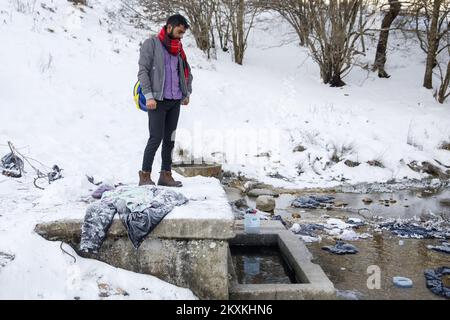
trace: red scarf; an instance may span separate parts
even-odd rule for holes
[[[158,37],[161,42],[170,54],[176,56],[180,54],[183,61],[185,78],[187,83],[189,76],[189,71],[187,59],[186,55],[183,49],[182,43],[181,43],[180,39],[171,39],[167,34],[165,27],[163,27],[158,35]]]

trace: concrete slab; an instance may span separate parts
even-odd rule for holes
[[[86,254],[78,250],[81,237],[81,230],[84,217],[43,222],[35,227],[36,232],[48,240],[65,242],[71,245],[80,256],[99,260],[116,267],[136,272],[153,275],[163,280],[181,287],[186,287],[192,290],[196,296],[202,299],[228,299],[229,291],[228,266],[227,262],[228,248],[228,240],[235,236],[234,227],[234,217],[225,192],[216,178],[195,177],[183,180],[184,188],[176,189],[190,199],[186,205],[174,208],[147,237],[137,251],[132,245],[128,238],[127,231],[117,215],[108,231],[107,236],[101,248],[97,254]]]

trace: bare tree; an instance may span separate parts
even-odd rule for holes
[[[298,36],[301,46],[305,45],[306,41],[305,39],[307,35],[305,33],[308,29],[307,25],[308,20],[305,14],[305,7],[308,0],[264,0],[259,3],[266,9],[273,10],[279,13],[294,29]]]
[[[197,45],[197,47],[207,54],[209,59],[213,43],[213,19],[214,13],[218,4],[218,0],[173,0],[169,1],[163,0],[140,0],[140,3],[150,12],[158,12],[157,20],[165,19],[168,16],[180,12],[184,14],[190,22],[191,30]]]
[[[257,5],[257,1],[247,0],[221,0],[225,10],[224,11],[226,18],[230,25],[231,29],[231,36],[233,45],[234,61],[238,64],[242,65],[246,48],[247,48],[247,42],[249,34],[254,25],[255,16],[260,11],[261,7]]]
[[[375,60],[372,71],[378,71],[378,76],[381,78],[388,78],[390,77],[385,70],[386,56],[386,52],[389,34],[390,28],[393,22],[396,18],[400,12],[401,8],[401,2],[397,0],[388,0],[389,4],[389,10],[385,15],[382,21],[380,34],[376,52]]]
[[[213,27],[213,18],[218,2],[217,0],[180,0],[178,1],[171,1],[178,5],[179,9],[185,13],[191,24],[191,30],[196,42],[198,48],[207,54],[208,58],[210,58],[210,50],[212,49],[214,40]]]
[[[358,40],[362,40],[367,30],[374,21],[376,10],[376,6],[372,5],[375,1],[355,0],[330,1],[322,0],[305,1],[303,15],[307,22],[300,24],[301,32],[304,36],[306,46],[307,46],[314,61],[319,64],[322,81],[334,87],[344,86],[345,84],[342,79],[346,72],[350,70],[354,63],[354,56],[361,53],[358,46]]]
[[[439,88],[439,90],[437,94],[437,98],[439,103],[444,103],[444,102],[450,95],[450,89],[449,91],[450,85],[450,59],[447,63],[447,67],[445,72],[444,72],[440,69],[441,80],[441,84]],[[450,57],[450,50],[448,53]]]
[[[447,49],[449,45],[448,41],[442,45],[441,39],[448,37],[449,27],[448,17],[450,12],[450,1],[446,0],[416,0],[414,3],[416,23],[416,31],[422,50],[427,54],[426,63],[426,67],[423,84],[424,88],[432,89],[433,68],[438,64],[437,57],[442,51],[447,54]]]
[[[214,13],[214,25],[217,32],[221,49],[225,52],[229,50],[228,46],[228,42],[230,39],[230,20],[226,16],[226,12],[224,7],[221,2],[219,2]],[[213,30],[213,36],[214,32]],[[214,40],[214,35],[213,39]]]

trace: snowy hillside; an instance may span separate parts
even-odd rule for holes
[[[94,176],[97,181],[136,184],[148,133],[147,115],[133,106],[132,89],[137,78],[139,45],[150,34],[149,30],[136,29],[117,14],[121,1],[90,0],[91,7],[76,7],[65,0],[2,0],[0,8],[0,157],[10,152],[6,142],[11,141],[24,154],[49,166],[56,164],[63,169],[64,177],[42,191],[33,186],[34,171],[28,165],[25,177],[14,180],[0,175],[0,266],[10,264],[10,268],[0,268],[0,298],[96,298],[99,283],[108,283],[115,291],[125,290],[131,298],[195,298],[190,291],[170,285],[153,277],[134,274],[84,259],[74,270],[70,256],[62,254],[58,243],[47,242],[32,232],[37,222],[73,214],[83,217],[86,203],[81,200],[91,193],[92,187],[85,175]],[[290,29],[280,18],[274,22],[266,17],[259,22],[251,36],[243,66],[234,65],[229,54],[219,52],[217,60],[207,60],[196,47],[190,34],[183,40],[194,77],[191,105],[182,108],[177,134],[175,160],[203,158],[222,162],[225,170],[238,171],[264,182],[295,187],[326,187],[340,184],[425,177],[406,166],[413,161],[438,161],[450,166],[450,152],[439,148],[443,142],[450,142],[450,103],[438,104],[430,92],[422,87],[425,55],[418,47],[405,47],[403,38],[394,35],[386,68],[393,77],[381,80],[374,74],[355,67],[344,80],[348,86],[332,89],[321,82],[318,70],[305,49],[298,46]],[[374,50],[371,46],[366,57],[368,63],[373,60]],[[155,174],[160,165],[159,151],[154,162]],[[138,280],[135,288],[126,281],[130,276]],[[357,167],[346,166],[345,160],[360,162]],[[277,173],[290,181],[270,178]],[[369,165],[367,161],[380,163],[383,167]],[[142,292],[141,287],[157,288]]]

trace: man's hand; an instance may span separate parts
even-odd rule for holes
[[[190,101],[190,99],[191,98],[187,97],[182,101],[182,105],[188,105]]]
[[[152,99],[149,99],[146,103],[146,105],[149,111],[150,110],[155,110],[157,108],[157,104],[156,100]]]

